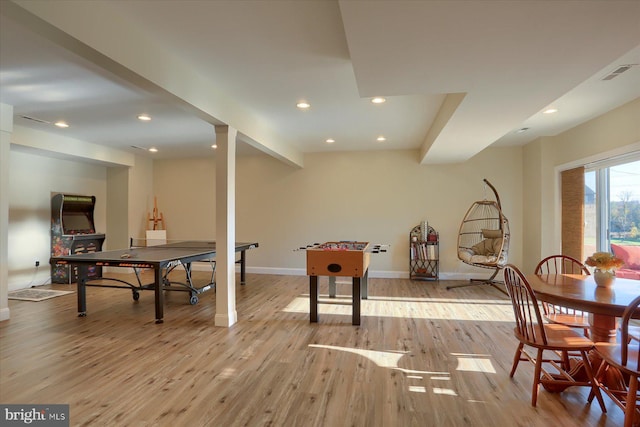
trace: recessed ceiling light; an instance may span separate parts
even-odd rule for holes
[[[557,112],[558,110],[555,108],[550,108],[548,109],[544,111],[543,110],[543,114],[552,114]]]
[[[138,115],[137,118],[142,121],[150,121],[151,119],[151,117],[149,115],[145,114],[140,114],[142,115]]]
[[[149,148],[149,151],[154,153],[159,151],[158,150],[158,149],[154,147],[150,147],[152,148]]]
[[[69,126],[66,122],[62,121],[58,121],[53,124],[56,126],[62,128],[68,128]]]
[[[217,144],[214,144],[212,145],[211,146],[212,149],[217,149]]]
[[[371,102],[375,104],[381,104],[387,101],[386,100],[384,97],[375,97],[371,99]]]
[[[332,138],[328,138],[327,140],[326,138],[326,143],[331,144],[335,142],[336,141]]]
[[[383,136],[378,136],[376,140],[380,142],[386,141],[386,138]]]
[[[304,101],[301,101],[296,104],[297,108],[302,109],[300,110],[305,110],[310,108],[310,104],[308,102]]]

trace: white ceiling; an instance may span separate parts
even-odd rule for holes
[[[159,158],[211,155],[215,137],[213,124],[235,122],[241,135],[240,153],[294,151],[301,153],[338,150],[419,149],[421,163],[462,162],[488,146],[522,145],[542,136],[551,136],[582,123],[640,96],[640,65],[607,82],[601,79],[622,64],[640,64],[640,1],[327,1],[104,1],[80,2],[60,0],[53,2],[3,1],[0,10],[0,102],[14,106],[16,124]],[[173,87],[162,90],[159,75],[173,73],[166,59],[174,60],[203,79],[202,93],[178,93]],[[129,73],[116,73],[91,54],[93,50],[120,63]],[[66,130],[20,117],[27,116],[50,122],[63,119],[71,125]],[[92,49],[79,48],[71,37],[59,37],[59,28],[78,38]],[[156,65],[147,75],[135,66],[142,60]],[[303,98],[312,104],[310,111],[298,111],[294,104]],[[388,99],[383,105],[372,105],[370,98],[381,95]],[[214,108],[192,103],[196,97],[210,100]],[[135,119],[143,111],[154,118],[147,124]],[[544,116],[541,112],[549,106],[559,108],[556,114]],[[156,147],[161,151],[152,154],[131,147]],[[49,21],[41,22],[22,7]],[[325,144],[327,137],[337,140],[333,145]],[[258,123],[256,129],[241,124]],[[382,134],[388,141],[375,141]]]

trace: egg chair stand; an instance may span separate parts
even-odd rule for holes
[[[484,199],[473,203],[467,212],[461,224],[458,236],[458,258],[466,264],[476,267],[493,270],[491,276],[487,279],[471,279],[466,283],[447,286],[447,290],[455,288],[479,285],[486,285],[491,286],[506,294],[503,282],[495,279],[499,273],[507,263],[510,236],[509,223],[502,210],[499,196],[495,188],[488,180],[484,179],[485,194],[487,187],[492,190],[495,200]]]

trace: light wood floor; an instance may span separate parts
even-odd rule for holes
[[[0,403],[70,403],[71,425],[112,426],[312,426],[622,426],[622,411],[605,398],[609,413],[603,415],[597,403],[586,405],[587,390],[574,387],[558,395],[541,390],[537,409],[530,406],[533,367],[522,362],[513,380],[508,375],[516,345],[513,335],[512,309],[505,295],[490,287],[469,287],[446,291],[444,282],[415,282],[397,279],[370,279],[369,300],[363,302],[361,326],[351,326],[350,285],[338,285],[339,297],[320,306],[320,323],[309,324],[308,277],[265,275],[248,275],[248,284],[237,288],[238,323],[229,328],[214,327],[215,292],[204,293],[196,306],[188,305],[188,293],[167,292],[164,324],[154,324],[153,292],[143,292],[138,303],[123,289],[88,288],[88,317],[77,318],[76,293],[41,302],[9,301],[11,320],[0,323]],[[54,289],[75,290],[75,285],[53,285]],[[321,282],[321,293],[327,294],[326,277]]]

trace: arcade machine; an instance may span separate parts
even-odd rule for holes
[[[105,239],[105,234],[98,234],[95,230],[94,218],[95,196],[86,196],[57,194],[52,197],[51,208],[52,213],[51,226],[51,255],[56,256],[72,254],[97,252],[102,250],[102,245]],[[51,264],[51,282],[68,284],[77,282],[77,271],[75,267],[68,265],[61,265]],[[100,278],[102,272],[101,267],[92,265],[89,269],[89,278]]]

